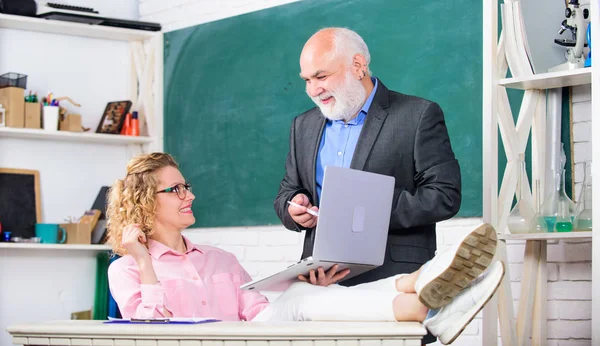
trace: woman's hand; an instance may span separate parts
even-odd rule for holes
[[[153,285],[158,283],[158,279],[154,270],[151,258],[147,246],[147,238],[138,224],[130,224],[124,228],[122,238],[122,244],[125,248],[127,253],[133,257],[139,267],[140,273],[140,279],[142,284],[148,284]]]
[[[125,227],[123,231],[122,238],[122,245],[126,250],[127,254],[131,255],[138,263],[142,261],[149,260],[150,258],[148,249],[146,245],[147,241],[147,237],[143,232],[138,224],[130,224]]]

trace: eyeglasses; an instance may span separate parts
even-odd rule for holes
[[[190,183],[186,183],[184,184],[180,183],[172,187],[166,188],[163,190],[157,191],[157,193],[176,193],[178,197],[180,200],[184,200],[186,198],[187,192],[188,191],[192,192],[192,187]]]

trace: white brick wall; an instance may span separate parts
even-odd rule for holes
[[[592,151],[591,142],[591,85],[585,85],[583,86],[577,86],[572,88],[573,116],[573,135],[574,149],[575,179],[575,198],[578,198],[584,178],[584,162],[591,160]]]
[[[582,346],[591,344],[591,243],[586,240],[549,243],[548,252],[548,286],[547,329],[550,346]],[[194,242],[218,246],[235,254],[252,277],[259,277],[282,269],[300,258],[303,235],[286,230],[280,226],[260,227],[204,229],[192,229],[185,232]],[[156,0],[140,0],[139,7],[140,20],[159,21],[167,32],[173,30],[293,2],[297,0]],[[583,162],[591,159],[590,131],[591,117],[590,86],[573,87],[573,126],[576,197],[578,196],[583,178]],[[438,224],[438,250],[446,249],[468,229],[481,222],[480,218],[464,219],[457,218]],[[508,245],[509,271],[516,312],[522,274],[524,243],[515,242]],[[466,346],[481,345],[481,319],[479,315],[466,329],[453,345]],[[277,293],[265,292],[270,299],[276,299]]]

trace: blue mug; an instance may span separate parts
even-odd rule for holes
[[[41,224],[39,223],[35,225],[35,229],[36,237],[39,237],[41,239],[41,243],[65,243],[66,239],[66,233],[65,229],[61,227],[57,224]],[[59,240],[59,232],[63,232],[60,238]]]

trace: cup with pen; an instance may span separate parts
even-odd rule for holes
[[[58,100],[53,98],[53,95],[50,91],[47,96],[43,100],[43,126],[46,131],[58,131],[59,115],[59,105]]]

